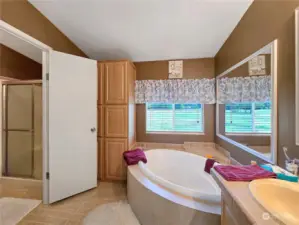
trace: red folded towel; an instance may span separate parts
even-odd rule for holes
[[[207,159],[205,165],[204,171],[208,173],[210,173],[210,171],[213,167],[216,162],[215,160],[211,159]]]
[[[142,149],[138,148],[137,149],[129,151],[124,152],[123,155],[125,162],[126,160],[127,165],[134,165],[138,164],[139,161],[141,161],[145,163],[147,163],[147,159]]]
[[[232,165],[218,165],[213,168],[226,180],[229,181],[250,181],[258,179],[269,178],[276,178],[276,174],[272,172],[266,170],[257,165],[236,166]]]

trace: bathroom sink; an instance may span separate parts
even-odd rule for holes
[[[275,179],[261,179],[259,180],[255,180],[249,183],[249,188],[251,193],[257,202],[268,212],[274,217],[285,224],[292,225],[299,225],[299,184]],[[263,218],[267,219],[267,215]]]

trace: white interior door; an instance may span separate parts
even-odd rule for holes
[[[51,51],[49,55],[48,110],[49,114],[48,127],[49,140],[48,151],[48,164],[49,178],[48,180],[49,204],[90,189],[97,186],[97,133],[95,129],[97,122],[97,61],[88,59],[54,51]]]

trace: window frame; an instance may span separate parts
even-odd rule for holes
[[[148,118],[147,120],[148,113],[148,109],[147,111],[148,105],[153,103],[146,103],[145,106],[145,133],[148,134],[161,134],[178,135],[205,135],[205,112],[204,114],[205,109],[204,104],[198,103],[193,103],[196,104],[201,104],[202,112],[202,131],[198,132],[193,132],[175,131],[148,131],[147,128],[147,124]],[[177,103],[165,103],[167,104],[171,104],[172,106],[172,110],[174,114],[174,105]],[[174,116],[172,119],[174,125]],[[188,104],[187,102],[186,104]]]
[[[268,137],[266,136],[271,136],[271,131],[270,133],[254,132],[226,132],[226,128],[224,123],[224,130],[225,135],[230,136],[263,136]],[[255,127],[256,125],[255,122],[255,117],[254,119],[255,113],[255,106],[256,102],[252,102],[251,104],[251,108],[252,114],[251,112],[252,118],[252,127],[256,128]],[[226,114],[226,103],[225,106],[224,113]],[[272,118],[271,120],[270,118],[270,122],[272,122]],[[272,114],[272,110],[271,108],[271,112]],[[226,115],[224,116],[226,117]],[[271,114],[270,117],[271,118]],[[272,127],[272,124],[271,125]]]

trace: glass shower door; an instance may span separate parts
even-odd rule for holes
[[[32,178],[34,175],[34,92],[33,85],[22,84],[18,85],[10,84],[5,86],[5,108],[3,112],[4,114],[4,133],[5,155],[5,175],[13,177],[28,177]]]

